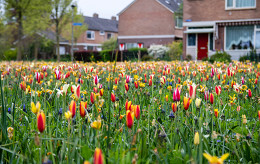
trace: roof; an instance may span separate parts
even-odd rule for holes
[[[50,30],[45,30],[47,31],[42,31],[38,33],[40,35],[46,38],[55,42],[56,42],[56,33]],[[60,36],[60,42],[70,42],[64,38]]]
[[[155,0],[162,5],[170,11],[174,13],[174,12],[178,10],[180,5],[183,1],[184,0]],[[133,1],[127,6],[119,13],[117,14],[120,15],[131,6],[138,0],[135,0]]]
[[[156,0],[168,9],[173,12],[176,12],[179,8],[179,7],[183,1],[181,0]]]
[[[107,19],[92,17],[84,16],[85,19],[84,22],[85,23],[88,25],[88,29],[90,30],[105,31],[114,32],[118,32],[118,22],[117,20]]]

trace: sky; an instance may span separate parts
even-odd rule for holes
[[[93,16],[93,13],[98,13],[100,18],[105,18],[109,19],[113,16],[117,16],[117,14],[121,11],[133,1],[134,0],[76,0],[78,5],[78,9],[82,12],[84,16]]]

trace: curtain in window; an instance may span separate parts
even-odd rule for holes
[[[254,41],[254,26],[230,26],[226,27],[226,49],[229,50],[246,49],[251,49],[255,46],[253,45]]]
[[[255,5],[255,1],[257,0],[236,0],[236,7],[254,7]]]
[[[258,49],[260,49],[260,31],[257,31],[256,34],[256,44],[255,48]]]
[[[227,0],[227,7],[233,7],[233,0]]]

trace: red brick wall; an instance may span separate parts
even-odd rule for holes
[[[184,21],[188,19],[190,19],[193,21],[204,21],[223,20],[244,19],[249,19],[260,18],[260,0],[256,0],[256,5],[257,5],[256,9],[249,9],[229,10],[225,10],[225,0],[183,0],[183,5]]]
[[[140,35],[174,35],[174,26],[175,28],[173,13],[171,12],[166,8],[154,0],[137,0],[136,2],[132,4],[129,8],[119,15],[119,36]]]
[[[222,26],[223,27],[218,27],[218,38],[219,39],[215,40],[215,50],[224,50],[224,32],[225,28]]]
[[[105,35],[100,35],[100,31],[95,31],[95,38],[96,39],[92,40],[87,39],[87,36],[85,31],[79,38],[78,37],[77,43],[82,43],[97,44],[101,44],[105,41],[109,39],[107,39],[107,34],[110,33],[112,33],[114,38],[117,38],[117,33],[109,32],[105,32]],[[92,31],[91,29],[90,31]]]

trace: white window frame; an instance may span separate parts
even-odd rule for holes
[[[208,52],[213,52],[215,49],[215,38],[214,40],[215,36],[214,38],[214,33],[211,34],[213,34],[213,50],[210,50],[210,35],[211,33],[208,33]]]
[[[187,47],[192,48],[197,47],[197,43],[198,35],[197,33],[188,33],[187,36]],[[196,38],[195,39],[195,45],[190,46],[189,44],[188,35],[190,34],[195,34]]]
[[[95,40],[95,31],[87,31],[86,34],[87,36],[85,37],[89,40]],[[91,38],[88,38],[88,32],[91,32]]]
[[[105,35],[105,31],[101,30],[100,33],[100,35]]]
[[[225,26],[224,31],[224,51],[250,51],[248,50],[242,50],[244,49],[240,50],[239,49],[233,50],[227,50],[226,47],[226,34],[227,28],[226,27],[228,26]],[[255,48],[256,44],[256,32],[259,31],[260,31],[260,28],[257,28],[257,25],[253,25],[254,27],[254,40],[253,41],[254,49],[257,49]],[[258,48],[257,50],[259,50]]]
[[[236,0],[233,0],[233,6],[232,7],[228,7],[227,5],[227,1],[229,0],[225,0],[225,9],[228,10],[233,10],[246,9],[255,9],[257,5],[257,1],[255,0],[255,6],[249,7],[236,7]]]
[[[183,24],[182,24],[182,27],[179,27],[178,24],[180,23],[178,21],[179,20],[179,16],[177,16],[175,17],[176,21],[175,21],[175,27],[176,29],[183,29]],[[183,19],[182,19],[183,20]],[[183,22],[183,21],[182,21]]]

